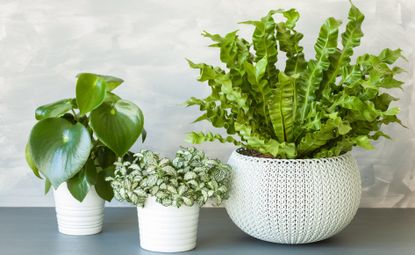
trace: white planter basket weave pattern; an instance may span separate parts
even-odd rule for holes
[[[194,249],[196,245],[199,211],[199,207],[195,205],[191,207],[183,206],[179,208],[173,207],[166,207],[157,202],[153,197],[148,197],[143,208],[137,206],[139,227],[140,245],[145,250],[160,252],[180,252]]]
[[[350,152],[338,157],[319,159],[305,159],[291,160],[259,158],[242,155],[234,150],[228,162],[234,169],[233,180],[230,198],[226,203],[226,210],[233,221],[241,230],[254,237],[266,241],[278,243],[295,244],[314,242],[328,238],[339,232],[351,222],[359,206],[361,191],[360,174],[356,163]]]
[[[102,231],[103,223],[105,201],[97,195],[94,187],[91,187],[87,195],[82,203],[73,198],[67,187],[66,183],[64,183],[54,190],[55,206],[59,231],[64,234],[71,235],[89,235],[96,234]]]

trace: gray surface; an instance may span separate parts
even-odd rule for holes
[[[282,245],[263,242],[247,236],[234,226],[223,209],[207,208],[201,211],[197,248],[184,254],[238,255],[259,254],[316,254],[320,255],[327,254],[392,255],[411,255],[415,254],[415,209],[360,209],[352,224],[341,233],[331,239],[317,243],[305,245]],[[55,218],[54,208],[0,208],[0,255],[17,255],[36,254],[49,255],[103,255],[156,254],[139,249],[136,213],[135,208],[105,208],[105,218],[104,231],[98,235],[81,237],[68,236],[58,233]]]

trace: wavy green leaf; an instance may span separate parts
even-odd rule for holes
[[[222,143],[232,143],[235,145],[241,145],[241,142],[237,141],[233,137],[229,136],[224,137],[218,134],[214,134],[210,132],[206,133],[200,132],[192,132],[187,135],[186,140],[187,142],[195,144],[200,144],[204,142],[209,142],[218,141]]]
[[[297,108],[297,100],[295,92],[295,78],[288,76],[281,72],[280,71],[278,78],[279,82],[277,88],[273,92],[269,102],[269,114],[274,130],[276,137],[279,142],[292,142],[294,133],[293,133],[295,117]]]
[[[330,97],[330,87],[336,80],[341,70],[350,63],[351,59],[350,58],[353,54],[353,48],[354,48],[360,45],[361,38],[363,37],[363,33],[361,27],[364,20],[364,16],[359,9],[352,5],[349,11],[348,18],[349,22],[347,23],[345,32],[341,34],[343,48],[338,54],[335,58],[333,58],[329,68],[327,76],[322,83],[321,88],[324,92],[325,97]]]
[[[327,70],[330,67],[329,56],[337,51],[338,28],[341,24],[341,22],[333,18],[328,18],[321,28],[317,41],[314,47],[316,53],[315,60],[309,60],[307,69],[304,73],[303,80],[304,78],[304,84],[298,89],[299,115],[300,123],[303,123],[307,114],[310,109],[310,103],[315,100],[315,92],[320,87],[320,83],[323,78],[323,71]]]
[[[339,117],[335,117],[334,119],[329,119],[326,123],[322,124],[321,128],[317,131],[311,133],[307,133],[301,140],[298,146],[298,154],[303,156],[304,155],[312,154],[316,150],[326,144],[331,140],[341,136],[345,135],[350,132],[352,128],[350,126],[348,122],[344,121]]]
[[[252,43],[256,53],[255,60],[257,62],[266,57],[268,63],[266,72],[271,84],[272,83],[276,82],[278,72],[275,66],[278,58],[277,41],[275,32],[276,24],[272,16],[279,10],[271,10],[267,15],[263,17],[258,21],[249,21],[241,22],[241,24],[247,24],[255,26],[255,29],[252,36]]]

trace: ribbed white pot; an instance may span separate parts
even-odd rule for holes
[[[102,231],[104,210],[104,200],[99,197],[96,192],[94,187],[91,187],[87,195],[82,203],[73,198],[68,189],[66,183],[62,183],[54,192],[55,204],[59,232],[69,235],[89,235],[96,234]]]
[[[328,238],[339,232],[351,222],[359,206],[361,191],[360,174],[356,162],[350,152],[338,157],[319,159],[302,159],[290,160],[261,158],[246,156],[234,151],[228,162],[234,170],[230,198],[226,203],[226,209],[230,217],[239,228],[253,237],[270,242],[290,244],[297,244],[314,242]]]
[[[151,197],[146,200],[144,208],[137,207],[139,228],[140,246],[146,250],[160,252],[180,252],[194,249],[196,245],[199,211],[199,207],[195,205],[191,207],[185,206],[181,206],[180,208],[172,207],[166,207],[156,201]]]

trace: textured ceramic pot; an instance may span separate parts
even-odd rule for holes
[[[353,218],[359,206],[361,191],[360,174],[356,162],[350,153],[337,157],[318,159],[296,159],[292,160],[260,158],[243,155],[234,150],[228,162],[234,170],[230,199],[226,203],[226,209],[230,217],[237,226],[246,233],[261,240],[278,243],[293,244],[309,243],[319,241],[331,237],[347,226]]]
[[[137,207],[138,215],[139,228],[140,246],[146,250],[160,252],[180,252],[194,249],[196,245],[199,211],[199,207],[195,205],[191,207],[185,206],[181,206],[180,208],[172,207],[166,207],[155,201],[155,198],[148,198],[145,204],[144,208]]]
[[[104,210],[104,200],[97,195],[94,187],[91,187],[87,195],[82,203],[73,198],[68,189],[66,183],[64,183],[54,190],[55,205],[59,232],[69,235],[89,235],[96,234],[102,231]]]

